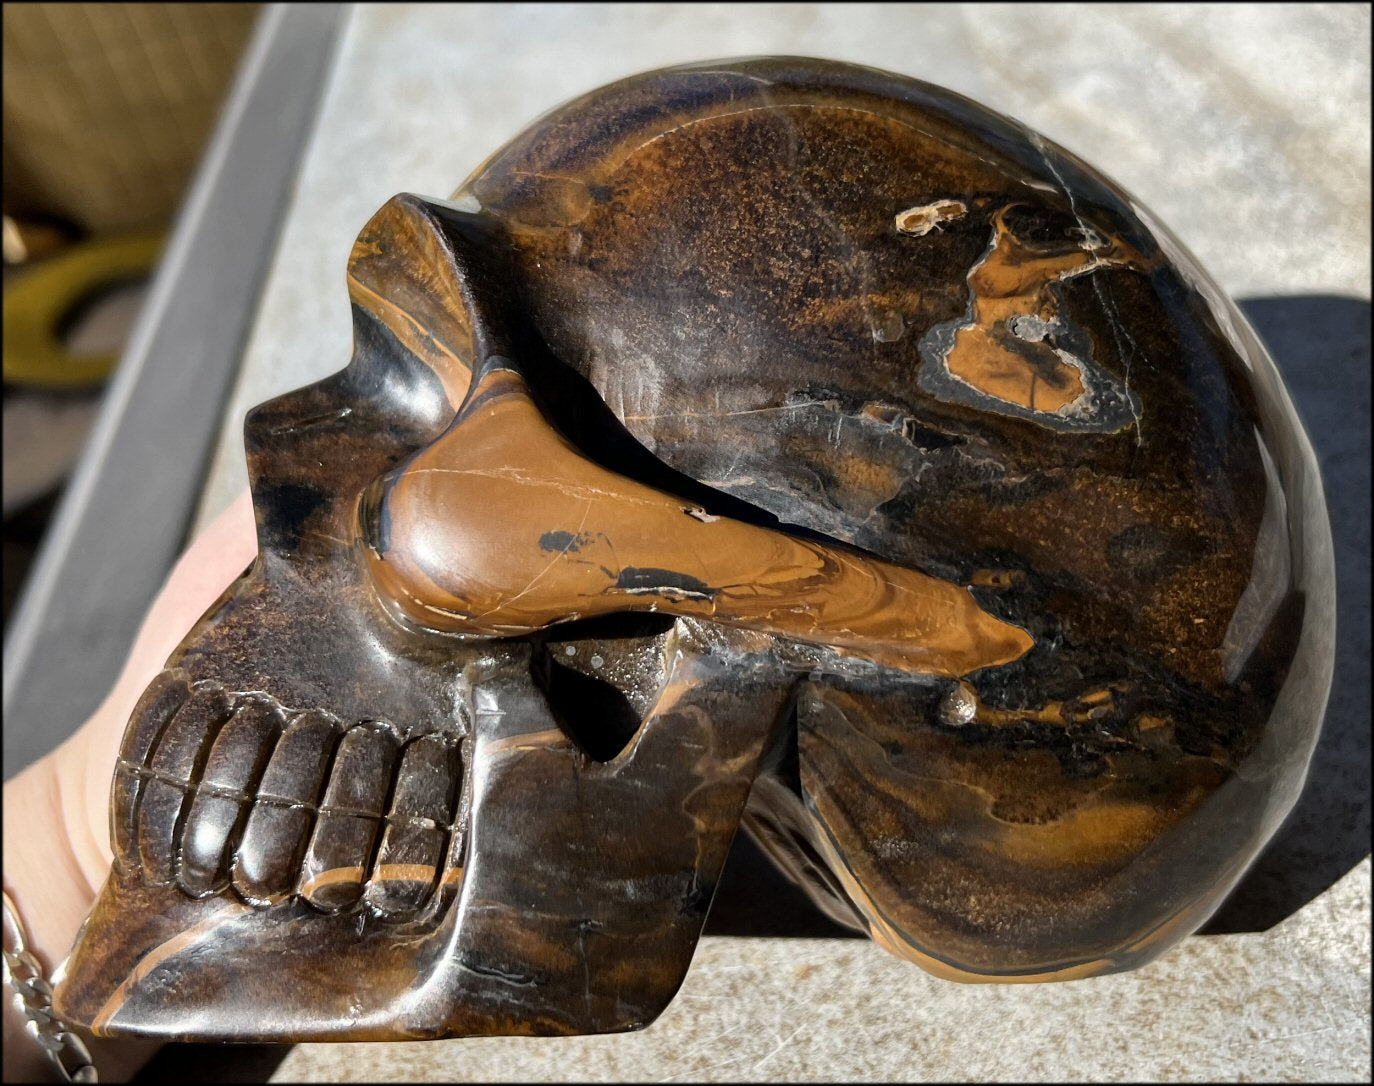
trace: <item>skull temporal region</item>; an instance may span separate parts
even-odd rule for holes
[[[103,1032],[243,1039],[376,1038],[624,1030],[652,1021],[679,985],[737,823],[824,908],[931,970],[966,979],[1055,979],[1133,967],[1200,925],[1295,800],[1329,683],[1332,577],[1328,532],[1312,453],[1264,351],[1190,258],[1106,179],[1021,126],[938,89],[883,72],[816,61],[769,59],[665,70],[596,91],[542,119],[486,163],[450,202],[398,196],[365,227],[349,263],[357,348],[344,373],[255,409],[245,430],[260,534],[260,560],[185,641],[132,720],[114,789],[116,865],[58,991],[61,1010]],[[634,726],[596,758],[577,746],[546,674],[554,636],[618,663],[610,683],[634,709]],[[672,623],[619,642],[596,622],[650,609]]]

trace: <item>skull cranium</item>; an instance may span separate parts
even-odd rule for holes
[[[66,971],[59,1008],[102,1032],[249,1040],[600,1032],[646,1025],[681,984],[737,824],[830,913],[930,969],[962,979],[1054,979],[1130,968],[1200,925],[1296,798],[1329,681],[1332,576],[1328,531],[1312,454],[1265,353],[1187,255],[1115,187],[1036,135],[945,91],[863,68],[778,58],[668,70],[600,89],[544,118],[491,159],[449,202],[397,196],[364,227],[349,262],[356,353],[343,373],[254,409],[245,428],[261,550],[257,562],[192,632],[133,714],[112,791],[115,867]]]

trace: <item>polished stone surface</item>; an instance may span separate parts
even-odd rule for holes
[[[360,224],[397,191],[445,194],[489,153],[535,117],[586,90],[638,71],[710,57],[761,54],[811,55],[872,65],[937,83],[1023,121],[1069,149],[1096,161],[1167,223],[1233,298],[1327,292],[1368,298],[1369,256],[1357,223],[1369,222],[1368,22],[1354,9],[1266,5],[1193,9],[1101,6],[1091,20],[1059,7],[871,5],[718,8],[658,3],[634,9],[543,8],[521,4],[489,17],[412,7],[360,6],[348,31],[253,336],[199,519],[203,524],[244,485],[240,419],[250,406],[336,369],[350,347],[348,312],[339,277]],[[377,72],[394,72],[383,88]]]
[[[529,116],[589,85],[672,60],[763,51],[843,56],[938,81],[1011,113],[1107,167],[1178,232],[1232,294],[1367,293],[1368,253],[1341,223],[1367,220],[1367,109],[1350,108],[1363,97],[1343,90],[1339,80],[1367,81],[1367,67],[1332,65],[1321,59],[1350,40],[1368,40],[1368,21],[1301,18],[1290,9],[1253,9],[1234,27],[1220,10],[1205,13],[1217,59],[1188,52],[1197,36],[1182,14],[1133,10],[1089,24],[1054,11],[978,18],[887,8],[864,14],[800,8],[785,21],[759,12],[729,27],[681,9],[656,8],[611,19],[582,50],[604,66],[570,73],[542,62],[538,53],[511,51],[530,71],[506,76],[500,105],[467,116],[472,139],[437,147],[409,126],[434,126],[442,103],[446,132],[455,111],[482,100],[470,57],[491,57],[494,40],[456,22],[447,36],[418,14],[360,10],[302,187],[297,215],[286,235],[239,395],[245,404],[336,368],[348,345],[327,342],[343,298],[318,285],[337,281],[338,253],[325,253],[332,231],[349,241],[357,222],[399,187],[413,189],[442,191],[495,142]],[[1318,1044],[1359,1065],[1360,1041],[1341,1002],[1292,1000],[1272,1029],[1245,1032],[1216,989],[1195,979],[1174,986],[1164,979],[1170,1007],[1192,1006],[1193,1037],[1204,1022],[1221,1050],[1234,1053],[1236,1074],[1340,1077],[1340,1067],[1304,1060]],[[1357,869],[1354,899],[1328,893],[1289,921],[1310,917],[1311,931],[1348,949],[1312,961],[1363,961],[1368,922]],[[436,108],[397,116],[380,110],[359,129],[376,84],[346,78],[349,71],[386,69],[389,50],[399,57],[430,56],[430,66],[407,63],[401,89]],[[1337,795],[1350,797],[1336,824],[1368,820],[1368,803],[1340,781],[1358,777],[1369,751],[1340,721],[1327,729],[1347,755],[1317,761]],[[1089,1009],[1099,997],[1089,984],[1017,991],[1017,1007],[1071,997],[1039,993],[1081,991]],[[1333,879],[1353,837],[1326,832],[1324,843],[1303,846],[1335,855],[1323,868]],[[531,13],[519,10],[484,32],[522,41]],[[1197,1050],[1177,1045],[1177,1077],[1207,1077]],[[1328,989],[1347,983],[1368,990],[1368,971],[1327,966]],[[482,1042],[505,1067],[520,1042]],[[1059,1063],[1044,1073],[1095,1076],[1092,1065]],[[1332,707],[1360,711],[1351,694],[1340,682]],[[1279,329],[1288,313],[1272,302],[1258,307]],[[1174,93],[1142,96],[1134,89],[1147,78]],[[1010,1046],[1027,1034],[989,1021]],[[1003,56],[1014,41],[1023,64],[980,61]],[[1178,1037],[1141,1021],[1139,1038]],[[920,1072],[934,1078],[960,1073],[955,1063],[942,1074],[927,1061]],[[1284,221],[1286,230],[1254,232],[1251,223]],[[752,1075],[784,1074],[773,1056]],[[579,20],[568,15],[563,41],[576,40]],[[1115,1064],[1121,1076],[1138,1075],[1139,1060]],[[1338,305],[1310,305],[1303,312],[1330,317]],[[1243,938],[1217,937],[1241,959]],[[910,36],[892,34],[893,19],[906,17]],[[557,1071],[577,1078],[589,1074],[561,1061]],[[1108,164],[1099,149],[1110,142],[1121,150]],[[1187,148],[1187,153],[1162,156],[1156,144]],[[1198,195],[1227,191],[1220,208]],[[219,473],[220,494],[228,497],[233,479]],[[922,1006],[938,1005],[941,989],[931,989]],[[903,1075],[899,1061],[873,1073]],[[368,178],[359,178],[359,157],[369,160]],[[1132,138],[1136,132],[1161,133],[1156,141]],[[1110,110],[1083,104],[1110,98]],[[842,1056],[828,1073],[845,1073]],[[1281,891],[1292,880],[1270,876]],[[1280,1051],[1289,1061],[1265,1062]]]
[[[681,984],[740,817],[751,838],[830,915],[867,931],[887,950],[951,980],[1071,980],[1139,967],[1197,928],[1226,895],[1299,794],[1331,682],[1335,570],[1315,459],[1271,361],[1237,310],[1163,227],[1112,182],[1032,130],[928,83],[841,62],[777,57],[715,61],[648,72],[588,93],[516,135],[446,201],[397,195],[364,225],[348,263],[356,348],[346,370],[253,408],[245,428],[260,555],[174,652],[130,719],[111,795],[115,866],[55,990],[58,1011],[102,1034],[292,1041],[623,1032],[651,1024]]]

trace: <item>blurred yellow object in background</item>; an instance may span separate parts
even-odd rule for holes
[[[83,306],[114,287],[149,277],[160,255],[166,237],[161,232],[91,240],[74,246],[18,275],[5,289],[3,301],[3,383],[49,390],[85,388],[105,380],[119,359],[116,353],[80,354],[68,350],[62,334]]]

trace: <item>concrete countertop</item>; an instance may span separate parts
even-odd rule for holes
[[[1341,573],[1341,647],[1328,721],[1304,799],[1276,842],[1209,927],[1144,970],[1054,986],[964,986],[938,981],[859,939],[707,935],[678,1000],[643,1034],[562,1040],[480,1039],[415,1044],[299,1045],[276,1068],[271,1081],[784,1080],[1345,1080],[1369,1075],[1369,535],[1370,13],[1366,6],[654,5],[362,5],[352,10],[303,166],[199,511],[202,524],[246,485],[240,427],[247,407],[341,368],[351,348],[343,269],[356,232],[385,200],[400,190],[445,197],[493,150],[550,107],[613,79],[669,64],[752,54],[812,55],[864,63],[941,84],[1021,120],[1108,172],[1168,224],[1242,306],[1273,349],[1322,457]]]

